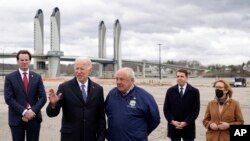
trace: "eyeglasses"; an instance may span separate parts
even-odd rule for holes
[[[224,87],[219,86],[215,86],[215,89],[223,89]]]

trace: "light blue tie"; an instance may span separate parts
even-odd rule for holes
[[[81,88],[83,89],[81,89],[84,101],[86,102],[87,98],[87,96],[86,92],[84,88],[85,88],[85,85],[81,85]]]

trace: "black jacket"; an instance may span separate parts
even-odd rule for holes
[[[60,85],[59,86],[57,94],[62,93],[61,99],[53,110],[50,104],[47,107],[46,112],[49,117],[53,117],[58,115],[60,111],[61,107],[63,112],[62,118],[61,137],[61,141],[104,141],[105,137],[106,124],[104,108],[104,101],[103,88],[89,79],[88,89],[88,93],[87,102],[85,103],[83,99],[81,91],[76,78],[75,78]]]
[[[166,94],[163,111],[164,111],[165,118],[167,119],[168,123],[168,137],[178,138],[179,137],[183,137],[189,139],[194,139],[195,137],[195,121],[199,114],[200,108],[200,97],[199,90],[193,87],[189,84],[187,84],[187,86],[183,96],[181,97],[179,93],[178,86],[179,85],[176,85],[168,89]],[[180,121],[185,121],[188,125],[182,129],[176,129],[174,125],[170,124],[172,120]]]

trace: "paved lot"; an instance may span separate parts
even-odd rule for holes
[[[142,87],[151,93],[155,98],[159,107],[161,114],[161,122],[155,131],[153,131],[149,138],[150,141],[165,141],[169,139],[166,136],[167,124],[162,111],[166,89],[170,87],[173,84],[175,84],[175,79],[165,79],[160,82],[166,85],[157,85],[159,80],[138,80],[137,83]],[[206,106],[209,100],[213,99],[214,95],[214,89],[210,86],[212,86],[213,79],[202,79],[189,79],[189,82],[199,89],[201,94],[201,109],[200,114],[196,122],[197,126],[197,141],[205,141],[205,129],[202,125],[202,120]],[[60,141],[60,131],[61,115],[54,118],[50,118],[46,115],[45,110],[47,104],[42,108],[43,119],[40,136],[40,141]],[[0,79],[0,141],[11,141],[11,136],[9,127],[7,121],[7,106],[4,101],[3,92],[3,80]],[[245,124],[250,124],[250,86],[245,88],[233,88],[234,92],[233,97],[240,102],[245,121]],[[105,96],[109,90],[115,86],[113,80],[94,80],[101,84],[104,88]],[[50,88],[55,88],[63,81],[53,81],[45,81],[46,91]]]

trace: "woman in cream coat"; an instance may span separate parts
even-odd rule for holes
[[[203,124],[207,130],[206,135],[206,140],[209,141],[229,141],[230,139],[229,129],[230,125],[240,125],[244,123],[243,117],[239,104],[239,102],[233,99],[232,98],[232,89],[230,85],[224,80],[218,80],[214,83],[215,89],[215,99],[210,101],[207,106],[207,107],[203,121]]]

